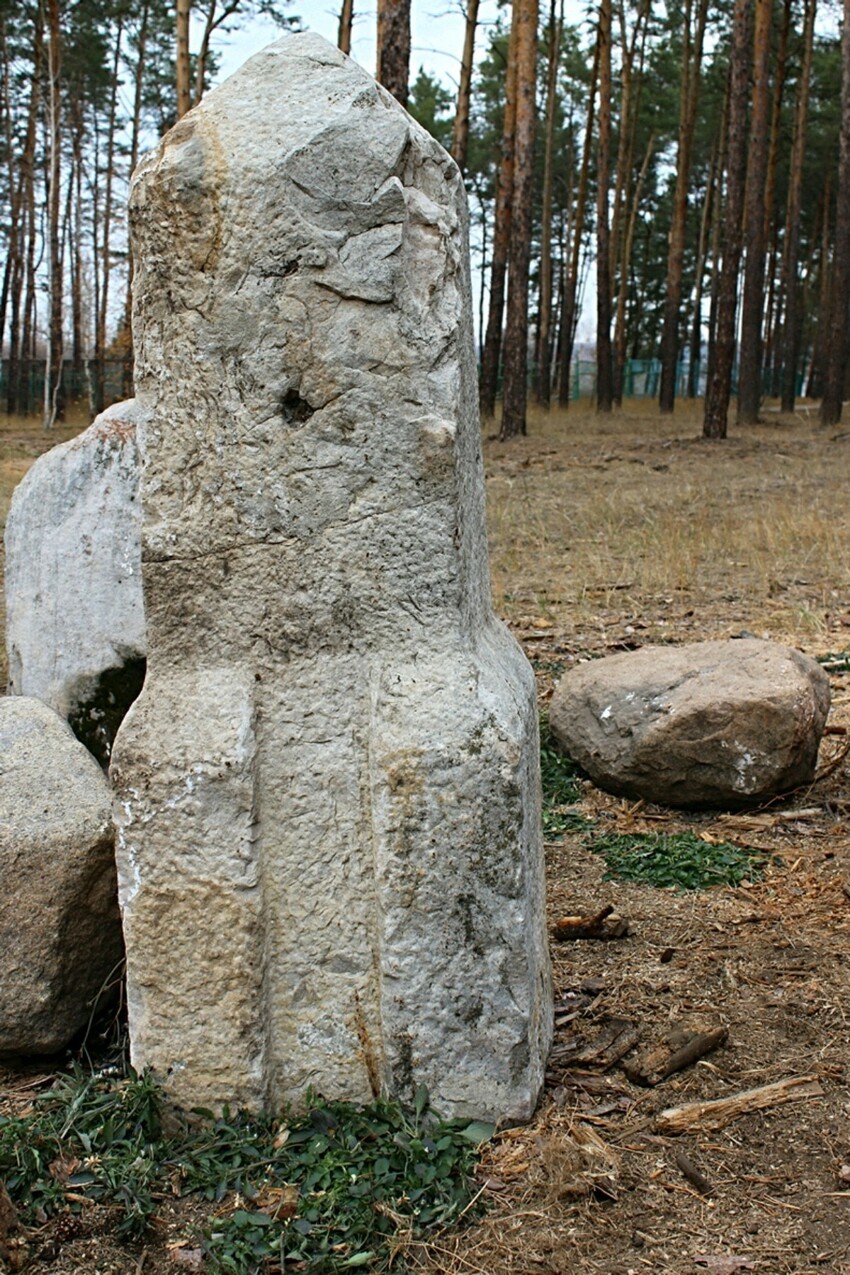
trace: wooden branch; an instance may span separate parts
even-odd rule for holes
[[[553,937],[558,941],[567,941],[579,939],[610,940],[627,936],[630,930],[627,919],[611,916],[614,911],[613,905],[607,905],[595,914],[564,917],[557,921],[553,929]]]
[[[739,1116],[757,1110],[768,1109],[785,1103],[822,1097],[823,1090],[814,1075],[790,1078],[750,1090],[740,1092],[725,1098],[687,1104],[683,1106],[665,1109],[656,1118],[652,1126],[655,1132],[665,1134],[676,1134],[692,1128],[712,1130],[721,1128]]]
[[[729,1032],[725,1026],[703,1033],[689,1034],[685,1040],[672,1049],[667,1045],[655,1046],[634,1061],[623,1068],[629,1080],[643,1086],[654,1087],[673,1074],[694,1063],[726,1042]]]

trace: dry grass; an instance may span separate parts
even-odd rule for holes
[[[738,432],[722,444],[701,440],[699,410],[691,404],[680,405],[673,417],[662,418],[640,401],[604,422],[582,405],[547,417],[532,414],[529,437],[510,444],[488,442],[486,449],[492,576],[497,610],[515,622],[530,612],[595,645],[609,612],[635,618],[663,641],[677,635],[676,618],[700,620],[684,629],[704,628],[705,636],[719,636],[736,626],[803,645],[817,645],[839,629],[847,604],[842,593],[848,584],[850,440],[836,439],[802,416]]]

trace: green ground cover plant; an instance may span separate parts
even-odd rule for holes
[[[562,752],[551,734],[547,715],[543,713],[540,719],[540,758],[542,793],[542,817],[544,837],[550,839],[570,831],[580,830],[587,827],[588,821],[576,810],[569,808],[581,798],[580,773],[575,763]]]
[[[604,878],[643,883],[657,887],[684,890],[704,889],[720,885],[738,886],[742,883],[761,879],[770,858],[762,853],[740,847],[730,842],[704,840],[692,831],[667,833],[599,834],[588,837],[586,845],[605,859],[608,868]]]
[[[312,1099],[305,1114],[282,1121],[225,1112],[218,1118],[202,1110],[185,1117],[169,1108],[151,1075],[88,1070],[78,1065],[37,1097],[26,1113],[0,1115],[0,1175],[25,1224],[35,1226],[64,1211],[79,1212],[98,1204],[111,1210],[116,1231],[131,1240],[144,1235],[163,1199],[192,1196],[210,1205],[199,1246],[207,1259],[205,1269],[242,1275],[284,1271],[335,1272],[355,1268],[387,1270],[393,1253],[410,1240],[475,1211],[474,1169],[479,1145],[493,1134],[493,1127],[479,1122],[441,1120],[430,1108],[426,1091],[419,1089],[413,1109],[380,1098],[366,1106]]]

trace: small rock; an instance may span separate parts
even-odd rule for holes
[[[123,946],[117,900],[110,787],[95,761],[54,710],[32,697],[0,698],[0,1054],[48,1054],[62,1049],[87,1023],[98,994],[122,959]]]
[[[582,664],[566,673],[550,703],[550,728],[557,741],[599,787],[616,794],[685,808],[739,808],[753,805],[812,780],[830,701],[829,678],[816,662],[793,649],[755,638],[646,648]]]

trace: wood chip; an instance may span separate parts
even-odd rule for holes
[[[636,1045],[640,1038],[639,1029],[631,1021],[612,1016],[605,1024],[596,1039],[577,1053],[572,1054],[569,1060],[570,1067],[589,1067],[604,1071],[608,1070]]]
[[[665,1109],[657,1116],[652,1127],[658,1133],[678,1134],[688,1129],[697,1128],[704,1130],[722,1128],[739,1116],[757,1110],[769,1109],[785,1103],[822,1097],[824,1091],[814,1075],[790,1078],[753,1089],[737,1093],[725,1098],[701,1102],[695,1102],[679,1107]]]

